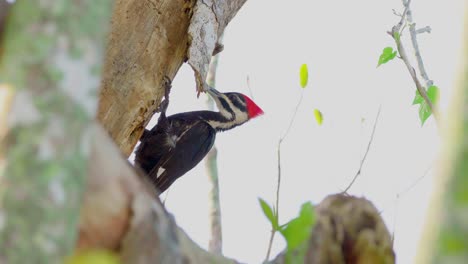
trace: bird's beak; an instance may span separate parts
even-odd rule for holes
[[[220,96],[218,95],[222,94],[214,88],[210,86],[207,87],[209,87],[207,91],[206,91],[211,97],[216,98]]]

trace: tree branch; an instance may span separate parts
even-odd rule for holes
[[[405,5],[405,10],[401,17],[400,22],[395,26],[392,29],[388,34],[392,36],[395,41],[399,55],[405,64],[414,82],[419,93],[423,98],[429,107],[433,115],[437,125],[439,125],[439,115],[437,111],[429,98],[427,94],[426,88],[422,85],[417,76],[416,70],[412,66],[405,49],[401,41],[401,33],[402,27],[407,18],[409,12],[411,12],[410,7],[411,0],[407,1],[403,0],[403,4]],[[410,26],[410,32],[412,26],[413,28],[412,40],[414,37],[413,45],[415,49],[419,55],[418,63],[421,62],[421,72],[424,72],[428,84],[433,84],[428,78],[423,65],[422,60],[417,43],[416,37],[416,33],[414,27],[414,23],[411,23]]]
[[[359,168],[354,177],[347,187],[341,192],[344,194],[351,188],[357,178],[360,174],[362,169],[362,167],[365,161],[371,145],[373,141],[374,136],[376,129],[379,117],[380,115],[381,107],[380,105],[377,113],[376,118],[374,122],[373,128],[370,139],[368,143],[366,151],[362,159],[361,160]]]
[[[205,159],[205,164],[208,177],[211,184],[211,187],[209,195],[210,207],[210,228],[211,234],[209,244],[209,251],[222,255],[222,224],[220,200],[219,180],[217,158],[217,150],[216,145],[214,145]],[[207,77],[207,84],[213,87],[216,87],[216,73],[219,57],[219,51],[211,59],[209,66]],[[212,98],[209,96],[207,100],[208,110],[214,110],[214,103]],[[217,43],[221,46],[223,45]]]
[[[300,98],[296,106],[289,124],[284,135],[280,137],[277,147],[277,168],[278,172],[277,177],[276,198],[275,203],[275,214],[278,219],[279,216],[279,203],[280,197],[281,175],[281,145],[283,141],[289,133],[298,111],[298,109],[302,101],[304,93],[304,89],[303,91],[302,89]],[[272,229],[271,233],[268,246],[265,262],[269,259],[271,251],[272,245],[276,231]]]
[[[421,54],[419,49],[419,45],[417,39],[417,34],[418,34],[417,30],[415,29],[416,25],[413,21],[412,13],[410,5],[411,4],[411,0],[402,0],[403,4],[406,8],[407,9],[406,16],[407,21],[409,24],[409,30],[414,51],[414,54],[417,60],[419,71],[422,77],[426,84],[426,87],[431,87],[429,86],[433,85],[433,81],[429,79],[428,75],[425,68]],[[425,28],[418,30],[420,32],[430,32],[432,28],[428,27],[425,27]]]

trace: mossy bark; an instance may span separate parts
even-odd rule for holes
[[[89,123],[94,117],[97,104],[96,94],[99,83],[104,48],[113,1],[69,0],[44,0],[42,1],[17,1],[10,10],[2,42],[3,52],[0,62],[0,82],[10,86],[15,93],[10,110],[7,135],[2,148],[7,154],[6,167],[0,178],[0,196],[1,200],[0,213],[0,263],[62,263],[64,258],[72,253],[77,234],[77,228],[80,207],[89,157],[90,142]]]

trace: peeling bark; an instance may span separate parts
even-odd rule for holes
[[[191,44],[188,53],[188,62],[194,70],[197,85],[197,89],[199,92],[207,90],[207,83],[205,82],[211,57],[224,30],[227,25],[246,1],[247,0],[225,0],[221,1],[207,0],[205,1],[197,1],[194,10],[194,14],[189,28],[189,32],[191,39]]]

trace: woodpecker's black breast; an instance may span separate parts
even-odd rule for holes
[[[216,135],[216,131],[206,122],[192,115],[177,114],[159,122],[151,131],[146,131],[136,152],[135,160],[135,164],[143,169],[161,192],[163,192],[178,178],[183,175],[197,165],[206,155],[212,147],[214,143]]]

